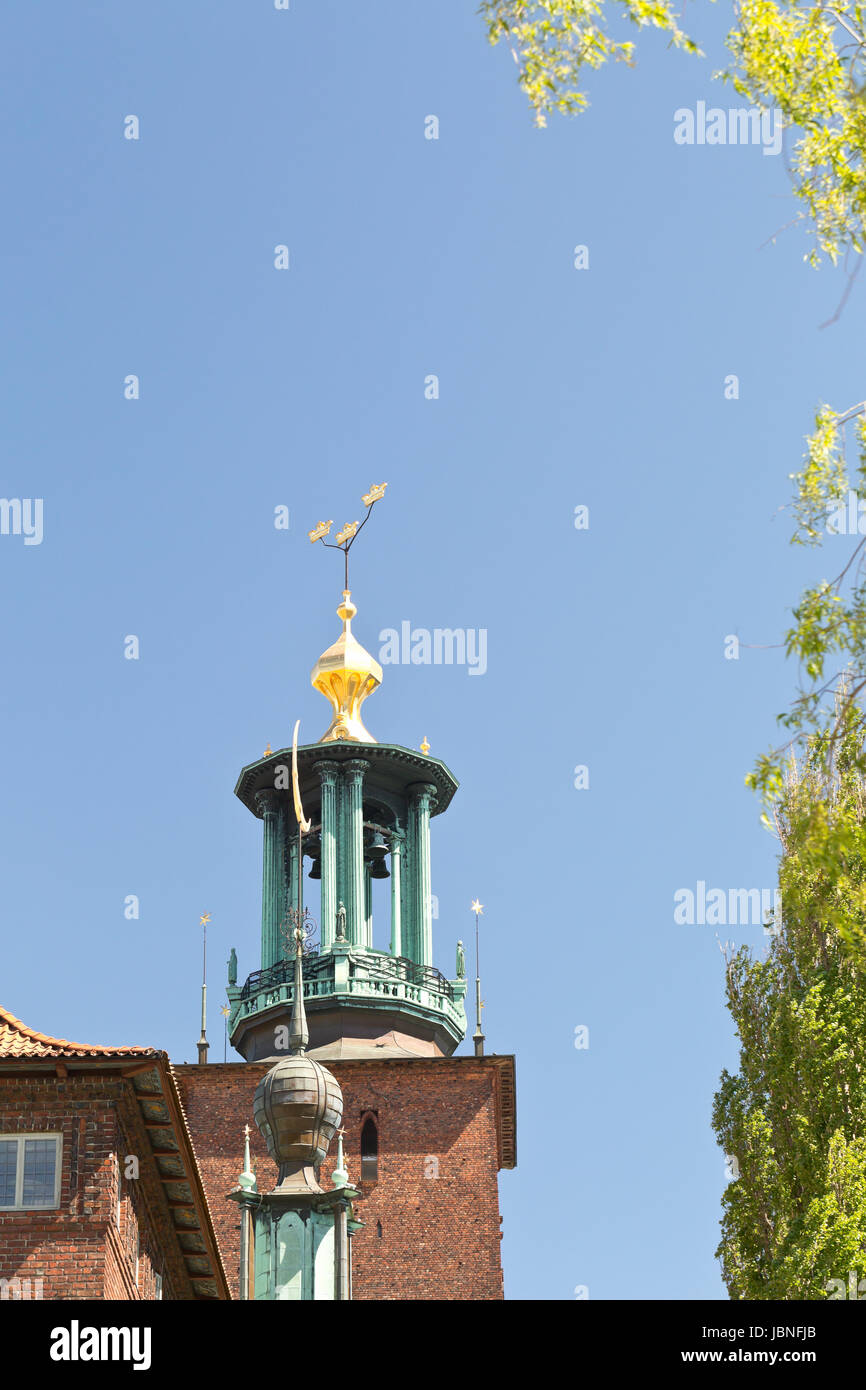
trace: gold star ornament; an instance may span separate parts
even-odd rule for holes
[[[483,906],[478,899],[474,899],[471,905],[471,910],[477,915],[483,915]]]

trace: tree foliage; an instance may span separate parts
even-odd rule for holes
[[[863,738],[859,720],[843,695],[839,702],[840,734],[830,761],[817,740],[809,743],[801,759],[789,765],[775,817],[783,849],[780,867],[782,921],[775,924],[765,960],[754,959],[745,947],[731,952],[727,960],[727,997],[741,1043],[739,1072],[723,1072],[713,1111],[715,1136],[737,1167],[723,1197],[722,1241],[717,1251],[730,1295],[739,1299],[812,1299],[845,1296],[852,1270],[858,1283],[866,1271],[866,977],[837,924],[847,921],[862,938],[866,876],[866,788],[862,774]],[[847,847],[844,862],[827,865],[814,853],[818,825],[835,845]]]
[[[746,780],[764,798],[763,822],[772,829],[785,786],[785,764],[790,751],[800,755],[808,746],[811,758],[823,758],[824,774],[829,777],[842,737],[866,731],[863,709],[866,698],[866,534],[859,539],[836,577],[811,584],[800,598],[784,640],[786,654],[799,662],[799,689],[789,709],[777,717],[790,736],[788,742],[762,755]],[[838,413],[823,405],[817,413],[801,469],[792,476],[795,486],[793,509],[797,522],[792,542],[816,547],[851,519],[851,511],[859,526],[863,524],[861,495],[866,496],[866,403]],[[817,874],[836,874],[845,890],[837,904],[825,903],[828,920],[852,952],[862,969],[866,971],[866,937],[861,916],[851,915],[855,901],[866,904],[865,890],[846,880],[847,864],[859,856],[859,830],[846,820],[829,817],[822,797],[811,808],[811,822],[801,819],[798,830],[800,858]],[[846,436],[853,436],[855,467],[849,466]],[[860,751],[855,755],[860,773],[866,772],[866,759]],[[800,809],[804,817],[810,808],[806,800]]]
[[[727,41],[736,63],[729,75],[736,90],[754,104],[779,109],[786,125],[797,131],[789,157],[794,189],[802,205],[799,219],[809,218],[815,241],[807,259],[816,265],[823,250],[834,263],[844,251],[862,252],[866,238],[866,104],[864,98],[866,47],[866,12],[863,5],[843,2],[830,7],[763,0],[745,0],[735,8],[736,23]]]
[[[776,108],[793,134],[789,153],[791,176],[801,210],[794,221],[806,221],[813,240],[807,258],[816,265],[823,252],[835,263],[840,256],[863,252],[866,234],[866,7],[843,0],[831,7],[780,0],[742,0],[733,6],[734,24],[727,41],[733,60],[730,69],[715,75],[729,80],[739,94],[763,109]],[[639,29],[654,28],[666,33],[674,46],[701,57],[701,48],[680,27],[679,13],[669,0],[543,0],[484,0],[480,7],[491,44],[507,42],[518,69],[518,81],[530,102],[537,126],[545,126],[550,113],[574,114],[586,108],[585,69],[599,69],[608,59],[634,63],[635,42],[614,37],[618,21]]]
[[[727,959],[727,999],[741,1042],[739,1071],[723,1074],[712,1117],[717,1137],[740,1170],[725,1192],[720,1257],[730,1294],[738,1299],[839,1297],[829,1285],[863,1278],[866,1259],[866,715],[866,533],[835,577],[814,582],[801,596],[783,645],[801,672],[796,696],[780,720],[789,742],[761,756],[746,782],[763,796],[763,822],[781,838],[780,881],[783,920],[775,925],[766,960],[737,949]],[[809,262],[861,255],[866,244],[866,5],[842,0],[831,7],[788,0],[734,0],[734,24],[727,41],[733,63],[720,76],[755,107],[778,109],[787,128],[789,165],[798,212],[811,237]],[[487,0],[481,6],[491,43],[508,42],[537,125],[544,126],[550,112],[574,113],[586,108],[585,72],[617,59],[632,64],[635,44],[613,36],[617,20],[666,32],[672,44],[699,55],[667,0]],[[866,401],[845,411],[819,408],[801,468],[793,477],[796,544],[820,545],[854,494],[858,524],[866,508]]]
[[[549,113],[574,114],[589,105],[582,85],[584,68],[598,69],[608,60],[620,60],[632,65],[635,45],[631,40],[617,41],[612,35],[603,0],[484,0],[479,9],[487,24],[489,41],[494,45],[503,40],[508,44],[518,68],[518,81],[533,108],[536,126],[544,127]],[[654,27],[670,34],[672,44],[697,54],[701,50],[680,28],[673,5],[667,0],[612,0],[610,7],[616,17],[624,17],[636,28]]]

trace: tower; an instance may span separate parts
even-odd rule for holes
[[[368,514],[334,537],[346,563],[336,638],[311,669],[311,683],[330,702],[329,720],[319,740],[271,751],[242,769],[234,791],[262,829],[263,863],[260,938],[238,946],[256,951],[253,970],[239,983],[236,950],[231,950],[228,978],[228,1034],[237,1057],[228,1063],[184,1064],[174,1068],[234,1296],[260,1299],[347,1297],[364,1300],[496,1300],[503,1296],[498,1172],[516,1164],[514,1057],[485,1053],[477,1036],[474,1055],[458,1049],[466,1034],[466,956],[454,921],[455,973],[448,977],[434,964],[431,825],[450,805],[458,784],[445,763],[422,750],[377,741],[367,727],[366,700],[382,681],[382,669],[352,631],[357,614],[348,581],[348,551],[386,488],[381,483],[363,498]],[[238,1135],[254,1117],[258,1125],[249,1138],[251,1159],[237,1179]],[[332,522],[322,522],[309,535],[326,545]],[[288,1187],[283,1164],[301,1164]],[[337,1129],[337,1155],[327,1140]]]
[[[348,588],[348,551],[360,528],[356,526],[338,547],[346,554],[346,586],[337,612],[343,630],[312,668],[311,683],[331,702],[332,718],[320,741],[296,749],[300,797],[311,819],[311,829],[299,851],[297,810],[293,796],[288,748],[270,753],[242,769],[235,793],[263,827],[263,862],[260,966],[243,983],[229,982],[229,1035],[232,1045],[249,1062],[283,1052],[293,1000],[294,944],[286,950],[287,924],[305,911],[319,923],[319,944],[305,951],[305,1002],[310,1032],[310,1056],[322,1058],[401,1055],[450,1056],[466,1034],[465,972],[450,980],[434,966],[430,831],[432,818],[446,811],[459,784],[445,763],[424,753],[376,741],[362,722],[362,704],[382,681],[382,669],[351,632],[357,611]],[[373,920],[373,883],[390,879],[388,921],[384,924]],[[306,880],[299,875],[298,853],[309,862]],[[324,539],[318,527],[310,539]]]

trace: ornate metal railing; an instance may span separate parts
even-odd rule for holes
[[[421,965],[405,957],[393,957],[385,954],[360,952],[352,958],[353,974],[377,979],[402,981],[453,1001],[454,995],[451,983],[436,967]],[[294,958],[286,958],[268,968],[256,971],[249,975],[241,990],[240,997],[244,1001],[260,990],[294,982]],[[314,951],[304,952],[304,977],[312,982],[327,966],[330,957]]]
[[[435,967],[421,965],[405,957],[394,957],[382,954],[366,954],[357,961],[362,967],[363,972],[370,976],[386,979],[398,979],[453,999],[453,990],[451,984],[443,974]]]
[[[295,962],[294,957],[284,959],[267,968],[252,972],[242,987],[240,997],[246,999],[259,990],[286,983],[293,983]],[[305,973],[313,967],[313,962],[318,955],[318,951],[312,950],[303,955]]]

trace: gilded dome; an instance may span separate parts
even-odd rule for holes
[[[321,655],[311,673],[311,684],[330,701],[334,712],[331,724],[320,742],[336,741],[377,742],[366,729],[360,716],[360,708],[363,702],[382,682],[382,667],[361,645],[351,632],[351,621],[357,612],[348,589],[343,591],[343,603],[337,608],[337,616],[343,621],[343,632],[334,644]]]

